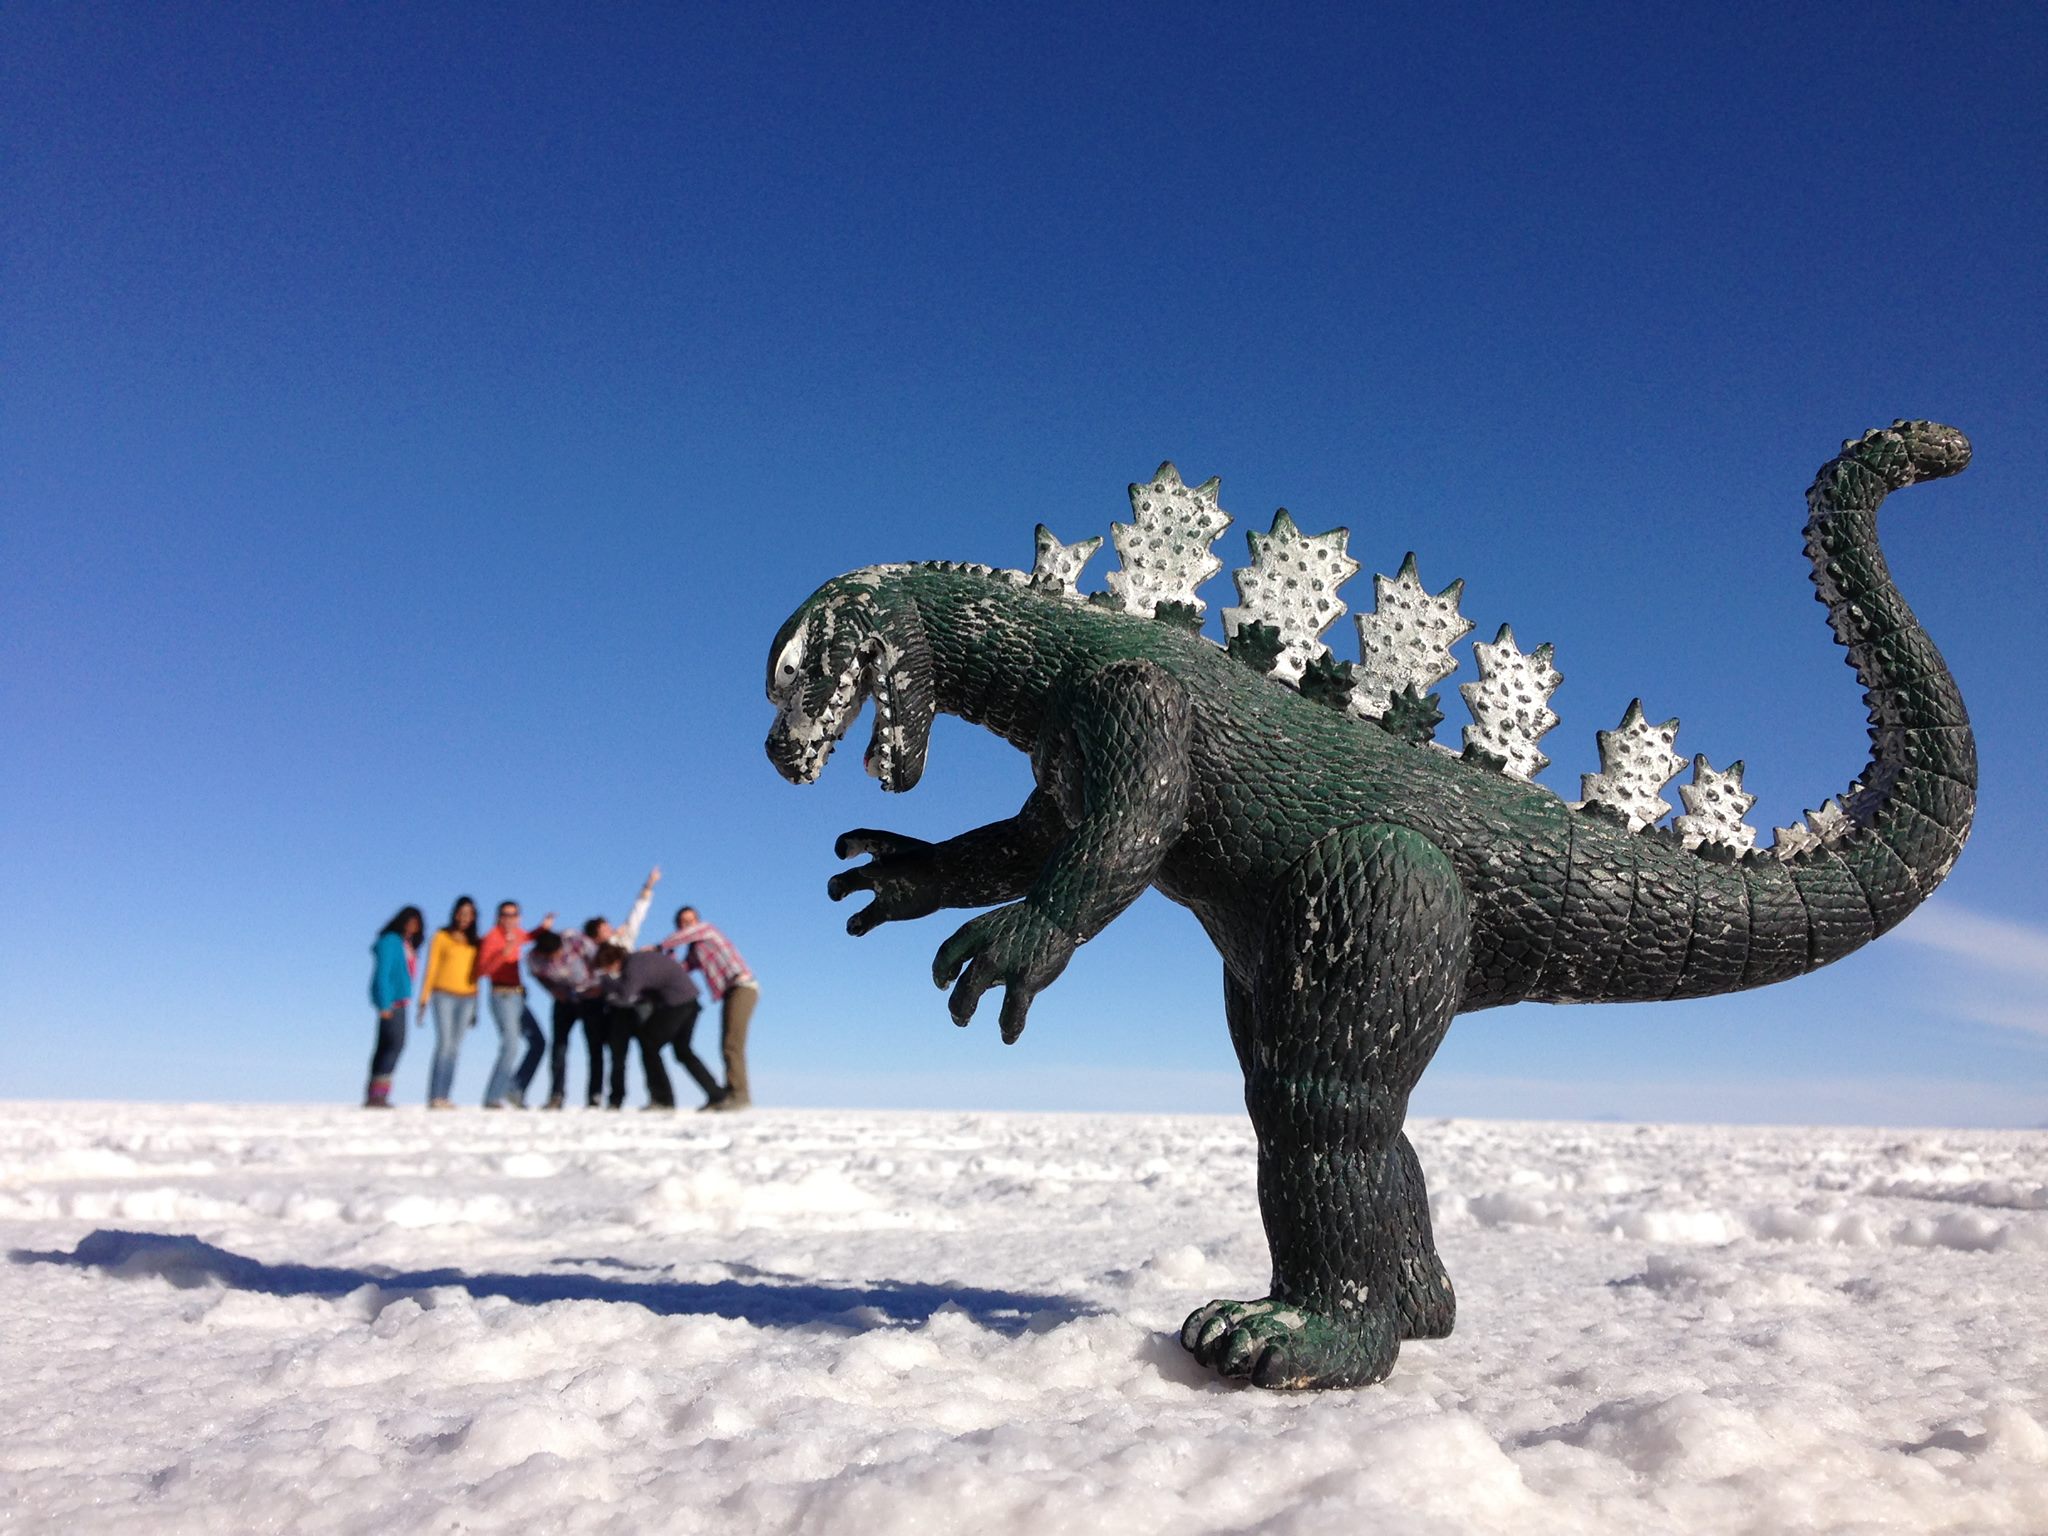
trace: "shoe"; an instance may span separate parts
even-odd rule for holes
[[[506,1095],[505,1106],[514,1109],[523,1110],[527,1107],[524,1102],[522,1090],[516,1090]]]
[[[677,1106],[672,1103],[666,1104],[650,1103],[641,1107],[643,1112],[675,1113]]]
[[[704,1109],[711,1112],[738,1112],[751,1108],[751,1098],[744,1096],[736,1096],[729,1094],[707,1104]]]
[[[504,1100],[486,1100],[482,1107],[486,1110],[502,1110],[507,1106]]]
[[[429,1099],[427,1108],[431,1110],[452,1110],[455,1106],[452,1100],[445,1098]]]
[[[564,1108],[564,1095],[557,1094],[551,1096],[543,1106],[545,1110],[558,1111]]]
[[[367,1099],[362,1107],[369,1109],[379,1109],[388,1110],[395,1107],[387,1099]]]

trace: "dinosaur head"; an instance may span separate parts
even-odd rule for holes
[[[929,643],[914,603],[890,582],[885,568],[872,568],[827,582],[788,619],[775,637],[768,662],[767,695],[778,711],[765,747],[778,772],[794,783],[813,783],[868,699],[873,698],[876,713],[864,764],[885,790],[900,792],[912,788],[921,778],[936,710],[936,691]]]

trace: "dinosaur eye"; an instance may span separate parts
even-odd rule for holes
[[[773,672],[777,685],[786,685],[795,681],[799,676],[806,649],[803,635],[799,633],[791,639],[774,661]]]

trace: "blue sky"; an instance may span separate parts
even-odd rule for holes
[[[1678,750],[1746,760],[1765,829],[1844,787],[1863,761],[1862,709],[1799,556],[1800,493],[1842,437],[1907,414],[1961,425],[1978,447],[1969,473],[1891,504],[1886,548],[1971,701],[1985,770],[1977,835],[1947,888],[1893,937],[1817,976],[1747,996],[1656,1007],[1499,1010],[1459,1021],[1415,1101],[1428,1114],[2038,1124],[2048,1121],[2048,842],[2040,788],[2048,315],[2048,25],[2027,8],[1725,7],[1659,23],[1638,9],[1175,7],[111,7],[10,7],[0,18],[0,541],[2,914],[34,957],[0,974],[10,1096],[347,1100],[361,1091],[370,936],[397,905],[516,895],[532,911],[617,912],[649,862],[733,936],[763,978],[754,1078],[767,1102],[1227,1110],[1237,1105],[1214,956],[1187,915],[1150,895],[1085,950],[1006,1050],[988,1017],[955,1032],[926,974],[947,917],[851,940],[823,891],[836,832],[864,824],[940,837],[1011,812],[1030,787],[1020,756],[945,721],[918,791],[885,799],[848,756],[807,792],[783,784],[762,756],[764,652],[780,620],[824,577],[888,558],[1028,563],[1037,520],[1071,541],[1127,515],[1122,487],[1165,458],[1222,484],[1229,563],[1282,504],[1311,532],[1343,524],[1369,578],[1414,549],[1432,588],[1461,575],[1478,630],[1554,642],[1564,676],[1546,780],[1570,797],[1629,698],[1684,721]],[[427,1051],[415,1035],[398,1091],[421,1097]],[[457,1093],[480,1092],[487,1049],[475,1039]]]

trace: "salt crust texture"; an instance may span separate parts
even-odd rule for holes
[[[1212,1296],[1256,1296],[1264,1278],[1248,1126],[1229,1118],[764,1111],[732,1118],[33,1104],[8,1107],[0,1134],[0,1526],[9,1531],[1108,1533],[2048,1532],[2048,1135],[1427,1122],[1412,1125],[1462,1309],[1453,1339],[1406,1346],[1391,1382],[1364,1392],[1292,1397],[1217,1384],[1172,1339],[1186,1310]]]

